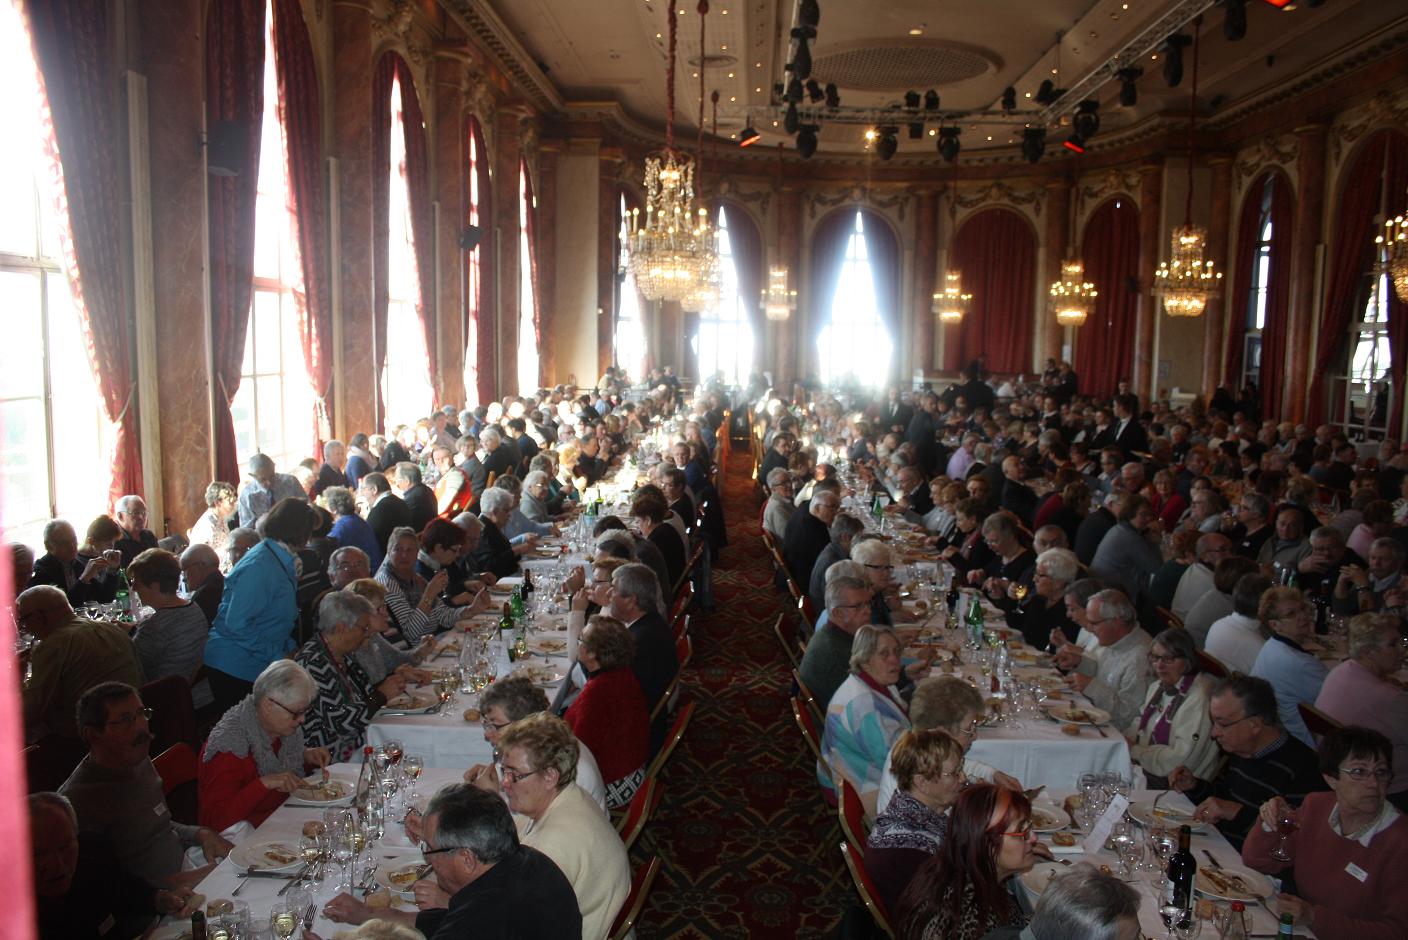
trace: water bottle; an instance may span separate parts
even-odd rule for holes
[[[966,621],[971,640],[972,647],[979,650],[984,644],[983,634],[984,624],[984,619],[979,592],[972,591],[967,613]]]
[[[1247,940],[1248,932],[1246,923],[1245,906],[1242,901],[1233,901],[1220,936],[1222,940]]]

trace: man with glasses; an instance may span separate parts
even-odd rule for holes
[[[117,500],[114,506],[114,518],[122,532],[112,547],[121,553],[121,563],[124,570],[138,554],[147,549],[159,547],[156,536],[147,528],[148,516],[148,509],[143,499],[136,495],[125,495]]]
[[[853,638],[860,627],[870,623],[872,590],[868,580],[846,576],[832,578],[825,588],[827,622],[818,628],[808,644],[798,670],[823,711],[835,692],[850,673],[849,662]]]
[[[1170,610],[1181,619],[1185,619],[1188,612],[1199,599],[1213,589],[1213,573],[1218,563],[1232,551],[1232,542],[1227,536],[1220,533],[1207,533],[1199,537],[1195,545],[1196,562],[1185,571],[1175,591]]]
[[[58,791],[72,803],[78,815],[80,832],[104,836],[122,867],[153,884],[196,884],[233,846],[213,829],[175,822],[166,801],[162,782],[149,756],[152,739],[148,724],[152,710],[144,707],[135,687],[121,682],[104,682],[86,691],[77,705],[79,731],[90,752]],[[186,850],[199,845],[208,866],[182,875],[182,861]]]
[[[193,543],[182,552],[179,563],[186,590],[191,599],[204,612],[208,624],[213,622],[218,611],[224,588],[224,577],[219,568],[219,557],[213,548],[203,543]]]
[[[1110,713],[1114,728],[1127,728],[1138,718],[1148,686],[1149,674],[1148,654],[1152,641],[1148,633],[1139,628],[1134,607],[1126,595],[1117,589],[1106,589],[1092,596],[1086,607],[1087,627],[1098,640],[1103,652],[1098,658],[1084,655],[1082,648],[1069,642],[1058,651],[1057,663],[1060,668],[1078,673],[1077,684],[1094,705]]]
[[[1266,680],[1238,674],[1222,680],[1214,687],[1208,706],[1212,737],[1228,758],[1212,780],[1200,780],[1185,766],[1176,767],[1169,775],[1169,787],[1184,793],[1196,805],[1195,816],[1200,821],[1212,822],[1233,845],[1239,848],[1257,817],[1259,807],[1274,796],[1281,796],[1293,805],[1299,805],[1306,794],[1326,789],[1314,751],[1285,731],[1279,724],[1276,694]]]

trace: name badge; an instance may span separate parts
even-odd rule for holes
[[[152,810],[154,814],[160,817],[166,813],[167,807],[166,803],[163,800],[153,806]]]
[[[1346,871],[1361,883],[1365,882],[1368,876],[1368,872],[1363,869],[1355,863],[1351,862],[1346,866]]]

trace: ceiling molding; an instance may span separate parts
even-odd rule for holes
[[[522,95],[543,113],[554,113],[562,110],[565,103],[560,93],[536,64],[532,56],[521,44],[498,15],[482,0],[439,0],[440,5],[456,20],[469,36],[503,72]]]

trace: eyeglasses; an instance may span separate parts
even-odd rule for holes
[[[480,724],[486,731],[491,730],[500,731],[512,724],[512,720],[501,724],[493,722],[488,716],[482,716]]]
[[[292,718],[301,718],[305,716],[311,705],[299,710],[292,709],[275,699],[269,696],[269,700],[289,714]]]
[[[505,782],[510,783],[515,783],[541,772],[538,770],[522,772],[513,769],[505,765],[500,765],[501,774]]]
[[[1120,619],[1116,617],[1104,617],[1106,618],[1094,619],[1088,619],[1088,626],[1093,626],[1114,620]]]
[[[148,721],[153,717],[154,709],[149,707],[145,707],[133,712],[129,713],[118,718],[108,720],[105,724],[106,727],[111,728],[125,729],[133,726],[139,716]]]
[[[431,848],[426,842],[421,841],[418,846],[420,853],[427,859],[431,856],[438,854],[454,852],[459,850],[459,847],[451,847]]]
[[[865,564],[864,567],[875,570],[893,571],[895,566],[888,564],[883,565],[877,564]]]
[[[1032,833],[1032,822],[1028,819],[1024,824],[1015,830],[1007,831],[1000,833],[1004,837],[1009,837],[1028,838]]]
[[[1212,724],[1218,728],[1225,730],[1250,719],[1256,716],[1247,715],[1238,719],[1230,721],[1215,719],[1212,720]]]
[[[1165,655],[1159,655],[1151,652],[1147,656],[1148,661],[1152,664],[1163,664],[1170,665],[1183,659],[1183,657],[1175,654]]]
[[[871,606],[870,602],[865,601],[849,604],[838,604],[833,606],[832,610],[841,610],[852,609],[856,610],[863,609],[869,609]]]
[[[1392,777],[1392,770],[1386,767],[1367,768],[1361,767],[1348,768],[1340,767],[1337,771],[1342,775],[1347,776],[1358,782],[1365,782],[1371,775],[1377,782],[1386,782]]]

